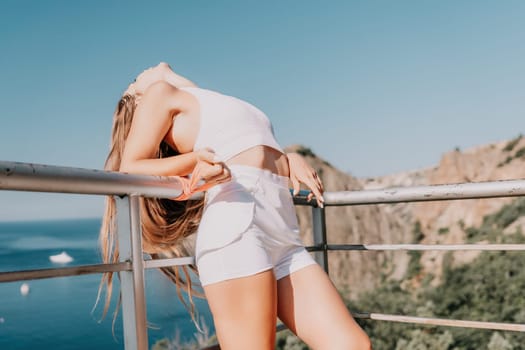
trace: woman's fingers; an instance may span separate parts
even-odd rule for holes
[[[231,176],[230,169],[226,167],[224,163],[215,163],[214,165],[210,164],[207,168],[202,174],[202,179],[207,182],[214,182],[219,183],[224,182],[230,180]]]
[[[315,188],[313,188],[308,200],[312,199],[311,198],[311,196],[315,195],[318,206],[322,208],[323,206],[324,208],[324,199],[320,190]]]
[[[212,179],[222,174],[223,172],[223,168],[221,164],[209,164],[203,172],[202,175],[202,179],[206,181],[207,182],[211,181]]]
[[[321,180],[318,175],[316,171],[314,174],[314,178],[315,178],[317,184],[320,191],[320,192],[324,192],[324,187]]]
[[[287,155],[290,171],[290,177],[293,186],[294,194],[297,194],[299,186],[298,183],[302,183],[311,190],[311,194],[306,198],[310,200],[315,196],[319,206],[323,207],[324,199],[322,196],[324,189],[323,185],[317,173],[313,167],[308,164],[302,156],[296,153],[288,153]]]
[[[315,195],[317,202],[317,203],[319,207],[323,207],[324,205],[324,199],[322,195],[323,191],[324,193],[324,188],[321,181],[318,176],[316,172],[314,172],[305,182],[311,191],[310,195],[307,197],[308,201],[311,200],[314,195]]]
[[[324,188],[318,176],[314,173],[307,178],[300,180],[295,177],[291,177],[290,179],[292,183],[293,191],[294,195],[298,195],[300,187],[300,182],[304,183],[310,192],[307,196],[307,201],[310,201],[315,195],[317,203],[319,207],[324,207],[324,199],[322,195],[324,191]]]
[[[217,178],[215,181],[221,182],[225,182],[230,180],[231,178],[231,173],[228,167],[221,163],[223,165],[222,170],[217,176]]]
[[[298,195],[300,190],[300,183],[298,179],[294,177],[291,177],[290,179],[292,184],[293,194],[294,195]]]

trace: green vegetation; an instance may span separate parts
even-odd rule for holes
[[[311,149],[311,148],[303,146],[300,146],[295,152],[303,156],[304,157],[308,157],[317,158],[317,156]],[[332,167],[332,166],[328,161],[324,160],[321,162],[326,165]]]
[[[523,295],[525,288],[525,256],[523,252],[483,252],[469,265],[453,267],[450,254],[444,259],[443,274],[440,286],[431,286],[424,277],[422,284],[411,284],[409,279],[415,275],[409,270],[403,281],[387,281],[373,291],[362,295],[355,301],[348,302],[349,309],[388,314],[453,319],[513,323],[525,323],[525,299]],[[439,327],[368,320],[358,320],[371,338],[375,350],[476,350],[480,349],[497,350],[525,350],[525,335],[521,333],[449,327]],[[491,215],[486,216],[479,228],[469,228],[465,231],[470,234],[470,241],[486,239],[492,242],[521,243],[525,242],[525,237],[520,230],[504,235],[503,230],[521,216],[525,215],[525,198],[520,198]],[[411,264],[415,257],[411,256]]]
[[[410,258],[406,274],[406,279],[410,279],[420,274],[422,270],[422,265],[421,267],[420,260],[422,255],[422,251],[418,251],[412,250],[413,251],[408,251],[408,254]]]
[[[401,289],[402,283],[391,281],[371,292],[361,296],[357,301],[349,303],[351,309],[398,315],[414,315],[422,317],[433,317],[453,319],[521,323],[525,323],[525,299],[522,294],[525,289],[525,260],[521,252],[492,252],[481,254],[472,264],[455,268],[446,268],[441,286],[435,287],[423,286],[418,291]],[[358,320],[372,339],[374,350],[409,350],[424,349],[463,350],[496,349],[525,350],[525,335],[517,332],[505,332],[460,328],[437,327],[368,320]]]
[[[520,148],[517,152],[516,151],[515,158],[523,158],[525,155],[525,147]]]
[[[412,243],[419,243],[423,240],[425,236],[423,232],[421,227],[421,223],[418,221],[416,221],[412,230]]]
[[[204,319],[205,318],[199,318],[198,326],[201,330],[201,332],[195,333],[193,341],[182,341],[181,336],[179,331],[177,331],[175,337],[172,339],[164,338],[156,342],[152,345],[151,350],[198,350],[218,343],[216,335],[210,335],[209,328]]]
[[[469,243],[473,243],[484,240],[487,240],[491,243],[521,243],[523,235],[503,235],[502,231],[509,226],[519,218],[525,214],[525,197],[520,197],[511,203],[502,207],[498,212],[484,217],[482,224],[479,228],[470,227],[465,229],[467,236],[467,240]]]
[[[394,281],[387,281],[371,292],[362,294],[357,301],[348,301],[349,309],[354,311],[363,312],[374,312],[387,314],[404,315],[414,315],[416,312],[416,305],[410,293],[401,288],[401,283]],[[405,324],[400,323],[379,321],[367,320],[358,320],[358,322],[364,329],[370,337],[372,341],[374,350],[389,350],[396,349],[397,342],[401,339],[410,339],[410,336],[406,333],[418,327],[410,327]]]
[[[296,152],[304,157],[316,157],[316,156],[310,148],[303,146],[302,146],[296,150]]]
[[[449,228],[447,227],[441,227],[440,229],[439,227],[438,233],[439,235],[443,235],[449,233]]]
[[[525,288],[525,260],[522,252],[484,252],[471,264],[455,268],[445,268],[442,284],[438,287],[424,292],[425,297],[434,303],[433,312],[436,317],[446,318],[495,322],[523,323],[525,319],[525,300],[522,295]],[[481,349],[487,347],[494,332],[459,328],[449,329],[454,339],[453,345],[458,349]],[[521,333],[508,332],[499,334],[512,344],[511,349],[525,349],[525,336]]]
[[[506,157],[506,159],[502,162],[498,164],[498,168],[499,167],[503,166],[511,162],[512,160],[520,158],[525,158],[525,147],[523,147],[516,151],[514,155],[510,155]],[[512,140],[508,142],[508,143],[503,149],[503,151],[507,152],[511,152],[519,142],[522,138],[524,136],[520,134],[519,136]]]
[[[519,142],[523,136],[522,134],[519,134],[518,137],[515,138],[508,142],[506,146],[504,147],[503,151],[508,152],[512,151],[514,148]]]
[[[408,266],[406,276],[407,279],[410,279],[420,274],[422,270],[422,265],[421,267],[420,260],[422,255],[422,251],[416,251],[408,251],[408,255],[410,256],[410,260]],[[413,228],[412,233],[412,243],[416,244],[421,242],[424,238],[424,234],[422,231],[420,222],[416,221]]]
[[[511,156],[507,156],[505,160],[505,161],[502,162],[498,164],[498,167],[501,167],[511,162],[514,158]]]
[[[275,350],[307,350],[310,348],[289,330],[285,330],[277,334]]]

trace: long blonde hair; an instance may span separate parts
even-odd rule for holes
[[[143,251],[153,258],[167,258],[189,256],[191,250],[188,237],[196,231],[202,214],[203,200],[179,201],[156,198],[140,198],[140,211],[142,230]],[[110,150],[106,160],[104,169],[108,171],[118,171],[120,167],[124,146],[130,129],[136,106],[135,96],[126,94],[119,101],[114,114]],[[116,263],[119,259],[116,228],[116,204],[113,196],[108,196],[106,200],[105,211],[102,222],[99,239],[104,263]],[[175,284],[178,296],[190,313],[195,322],[195,307],[192,297],[193,295],[202,296],[193,287],[190,270],[196,272],[195,266],[161,267],[162,272]],[[100,298],[102,291],[106,287],[105,302],[102,318],[106,315],[110,304],[113,287],[113,272],[108,272],[103,274],[99,288],[97,302]],[[162,141],[155,157],[160,158],[177,155],[175,151]],[[188,296],[189,304],[184,299],[181,290],[185,290]],[[120,301],[120,297],[114,314],[116,318]]]

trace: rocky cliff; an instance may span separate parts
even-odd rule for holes
[[[327,207],[326,214],[328,241],[333,244],[344,243],[417,243],[430,244],[434,243],[449,244],[466,242],[466,228],[479,226],[484,216],[494,212],[514,199],[510,198],[445,201],[338,207]],[[338,170],[317,156],[308,148],[301,146],[290,146],[287,151],[296,151],[306,156],[311,165],[317,170],[324,183],[326,191],[373,189],[408,186],[490,181],[523,178],[525,158],[525,138],[520,136],[513,139],[477,147],[463,151],[456,149],[443,155],[439,164],[433,168],[423,169],[375,178],[358,179]],[[401,279],[406,277],[411,255],[404,252],[388,252],[354,251],[352,252],[331,252],[329,256],[330,275],[338,287],[348,292],[350,297],[372,288],[385,278]],[[422,268],[414,280],[415,284],[427,275],[433,277],[433,282],[438,284],[445,254],[441,252],[429,251],[422,254],[418,258]],[[305,242],[311,244],[311,210],[307,207],[298,207],[298,216]],[[477,256],[478,252],[455,252],[452,259],[455,264],[465,263]],[[524,221],[518,221],[513,227],[522,226]]]

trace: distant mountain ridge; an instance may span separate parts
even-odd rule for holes
[[[480,226],[484,217],[495,212],[516,198],[497,198],[493,199],[460,200],[337,207],[327,207],[326,218],[329,243],[380,244],[396,243],[451,244],[466,243],[467,228]],[[520,135],[513,139],[475,147],[462,151],[457,149],[443,154],[439,164],[434,167],[372,178],[356,178],[335,168],[304,146],[296,145],[288,147],[286,151],[295,151],[304,155],[308,161],[318,172],[323,181],[326,191],[359,190],[426,185],[518,179],[525,177],[525,138]],[[371,289],[387,278],[404,279],[410,267],[411,255],[404,252],[345,251],[329,253],[329,267],[331,277],[339,288],[348,291],[350,297]],[[420,276],[433,275],[433,283],[439,283],[445,252],[428,251],[418,256],[421,267]],[[305,243],[311,244],[311,209],[304,207],[297,207],[298,217]],[[467,263],[477,256],[479,252],[455,252],[451,264]],[[525,220],[517,220],[508,231],[525,228]]]

